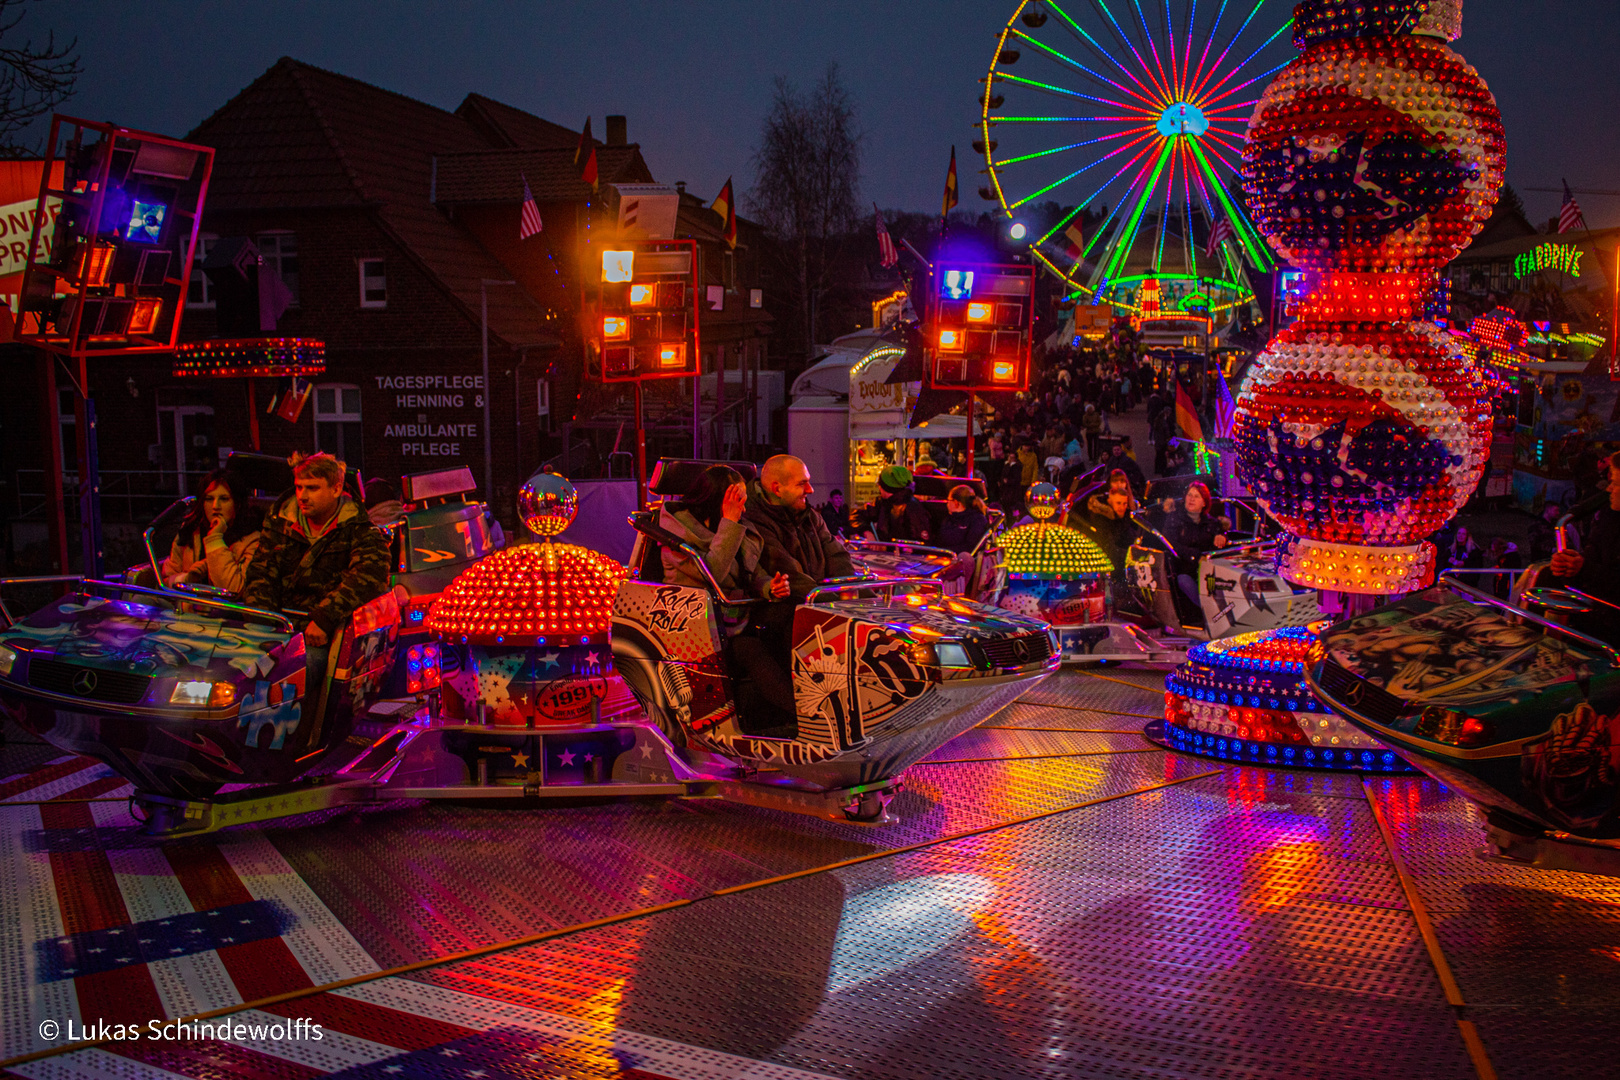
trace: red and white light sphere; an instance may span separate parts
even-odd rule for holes
[[[1459,33],[1461,0],[1308,0],[1295,8],[1296,41],[1303,53],[1267,88],[1251,119],[1241,172],[1247,208],[1275,251],[1316,278],[1295,324],[1279,334],[1257,359],[1239,395],[1233,431],[1241,474],[1265,510],[1291,534],[1280,547],[1279,568],[1291,580],[1338,592],[1391,594],[1423,586],[1432,577],[1432,535],[1466,503],[1487,463],[1490,433],[1489,380],[1471,358],[1430,317],[1442,294],[1438,273],[1482,227],[1501,189],[1505,144],[1497,104],[1476,72],[1445,43]]]

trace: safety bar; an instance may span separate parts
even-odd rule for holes
[[[44,584],[70,582],[80,582],[87,590],[97,587],[119,593],[136,593],[228,611],[249,618],[257,618],[270,621],[290,635],[296,631],[294,625],[285,614],[254,608],[228,601],[206,598],[179,592],[89,578],[79,575],[55,575],[51,576],[0,579],[0,590],[11,584]],[[16,621],[0,597],[0,615],[4,616],[8,627]]]
[[[1139,520],[1150,511],[1140,508],[1131,515],[1131,520],[1141,528],[1150,533],[1164,543],[1168,553],[1177,558],[1181,558],[1180,554],[1174,545],[1166,536],[1144,520]]]
[[[894,587],[903,585],[932,587],[943,596],[943,584],[936,579],[925,577],[904,577],[891,579],[859,579],[823,584],[811,590],[803,603],[815,603],[823,594],[839,595],[851,591],[874,591],[887,589],[886,602],[893,600]]]
[[[955,560],[957,553],[948,549],[906,541],[867,540],[859,537],[845,540],[846,547],[855,546],[862,550],[889,550],[907,554],[936,555],[946,557]]]
[[[1551,630],[1561,636],[1570,638],[1606,653],[1613,664],[1620,667],[1620,651],[1607,643],[1564,625],[1535,614],[1501,599],[1451,578],[1447,583],[1446,587],[1464,594],[1488,605],[1502,609]]]
[[[1620,605],[1596,596],[1578,588],[1568,585],[1552,586],[1563,589],[1580,598],[1603,606],[1613,610],[1620,610]]]
[[[160,565],[153,543],[153,538],[157,530],[167,524],[177,516],[174,512],[176,507],[189,508],[194,501],[194,497],[188,496],[174,502],[157,516],[143,534],[143,540],[154,576],[154,580],[162,585],[163,577]]]

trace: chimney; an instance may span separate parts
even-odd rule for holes
[[[623,115],[608,115],[605,119],[605,146],[623,146],[627,144],[627,118]]]
[[[686,182],[683,180],[677,180],[675,184],[678,194],[684,194],[686,190]]]

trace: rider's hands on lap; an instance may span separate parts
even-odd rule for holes
[[[1215,536],[1213,541],[1215,546],[1218,548],[1222,548],[1226,546],[1228,542],[1228,538],[1223,534]]]
[[[1555,576],[1565,578],[1574,576],[1579,573],[1584,564],[1584,558],[1580,553],[1572,551],[1561,551],[1553,554],[1551,560],[1551,571]]]
[[[320,626],[312,621],[307,626],[304,633],[306,644],[311,644],[319,647],[327,645],[329,640],[327,635]]]
[[[768,586],[768,594],[771,599],[778,600],[785,598],[789,595],[790,585],[788,576],[784,573],[777,573],[772,578]]]
[[[746,505],[746,485],[741,481],[730,486],[724,495],[722,507],[722,517],[735,523],[740,522]]]
[[[1175,499],[1168,497],[1162,500],[1161,507],[1164,512],[1169,513],[1174,511],[1176,507]]]

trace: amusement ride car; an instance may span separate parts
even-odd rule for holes
[[[399,604],[392,590],[358,611],[341,649],[328,706],[308,716],[302,638],[288,614],[250,609],[184,586],[164,589],[72,578],[78,590],[18,621],[0,605],[0,702],[25,728],[63,749],[96,757],[130,781],[147,833],[173,835],[390,798],[533,800],[592,795],[718,797],[840,820],[880,822],[906,768],[1005,705],[1056,667],[1055,643],[1044,624],[942,595],[937,582],[862,579],[828,584],[796,610],[793,667],[799,707],[791,738],[750,734],[719,645],[717,591],[662,584],[656,569],[633,577],[604,554],[554,541],[577,513],[575,489],[559,476],[540,475],[520,493],[522,516],[541,541],[493,552],[465,569],[431,607],[424,626],[434,638],[409,665],[415,696],[371,705],[397,648]],[[339,754],[369,704],[371,716],[405,717],[344,764]],[[661,567],[656,545],[682,543],[638,514],[640,566]],[[626,684],[646,709],[610,715]]]

